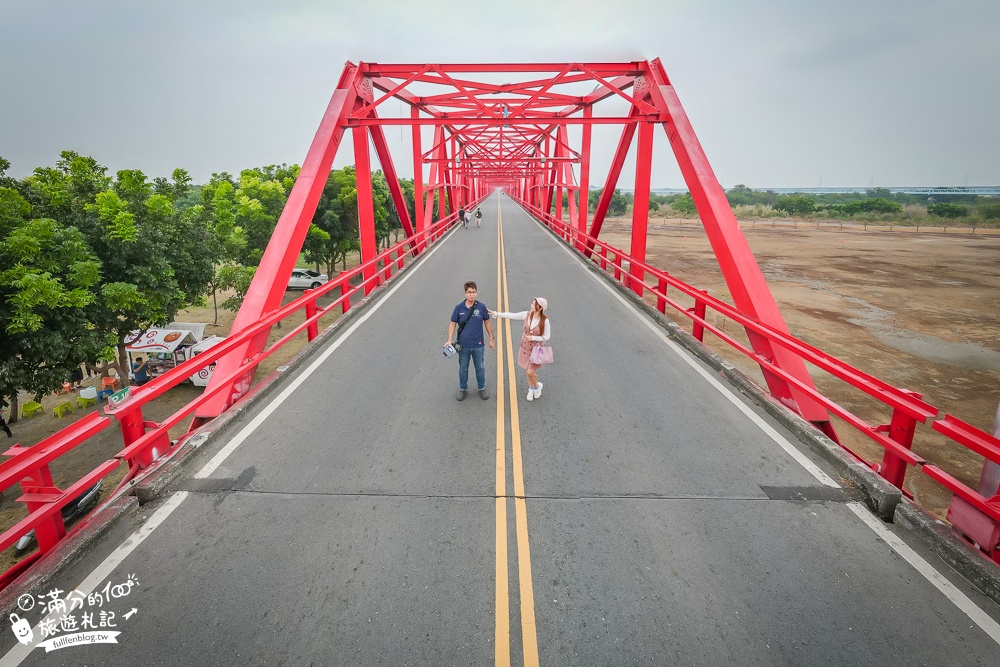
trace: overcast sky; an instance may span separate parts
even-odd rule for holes
[[[270,0],[144,2],[136,0],[0,0],[0,41],[5,59],[0,71],[0,155],[11,161],[10,176],[23,177],[36,167],[53,164],[63,149],[88,154],[113,171],[137,167],[153,178],[183,166],[200,183],[214,173],[283,162],[301,164],[345,61],[429,63],[616,61],[661,57],[723,187],[741,183],[756,187],[999,185],[1000,175],[1000,0],[585,0],[412,1]],[[655,137],[653,187],[684,187],[662,131]],[[594,142],[594,183],[601,185],[615,144],[612,138]],[[399,175],[412,177],[409,143],[389,129]],[[351,162],[350,153],[342,150],[336,166]],[[627,167],[618,185],[632,186]]]

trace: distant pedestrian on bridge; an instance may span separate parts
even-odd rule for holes
[[[484,401],[490,397],[486,389],[486,377],[484,363],[484,341],[483,330],[484,326],[489,335],[489,349],[494,349],[495,345],[493,330],[488,307],[477,300],[478,289],[474,281],[465,282],[465,300],[456,305],[451,316],[446,346],[452,344],[457,327],[457,340],[454,345],[459,354],[459,388],[455,398],[460,401],[466,397],[468,380],[469,361],[471,356],[474,363],[479,395]]]
[[[481,227],[482,215],[481,210],[477,208],[475,215],[477,226],[477,227]]]
[[[542,345],[550,339],[551,331],[550,321],[544,312],[547,308],[547,300],[542,297],[536,297],[532,302],[530,310],[511,313],[491,311],[491,315],[499,318],[524,321],[524,330],[521,341],[518,357],[518,364],[521,368],[525,369],[528,383],[527,402],[540,398],[543,385],[538,379],[537,371],[541,365],[533,363],[530,358],[533,350]]]
[[[467,228],[466,219],[466,212],[464,208],[460,208],[458,212],[458,219],[459,223],[465,225]]]

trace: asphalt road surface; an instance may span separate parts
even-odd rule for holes
[[[0,665],[792,665],[996,665],[1000,650],[996,607],[950,572],[922,574],[914,567],[898,527],[883,527],[809,457],[787,444],[788,435],[676,347],[511,201],[492,195],[483,205],[483,227],[458,228],[403,274],[317,357],[287,372],[272,400],[249,411],[228,437],[205,446],[173,489],[116,528],[56,580],[58,591],[83,590],[56,633],[42,627],[42,591],[22,614],[34,637],[28,648],[4,632]],[[457,361],[441,355],[451,310],[462,298],[464,281],[477,280],[480,300],[493,310],[525,310],[537,295],[548,299],[556,364],[542,369],[543,396],[527,403],[524,373],[513,364],[521,323],[501,326],[499,347],[485,355],[490,399],[455,400]],[[47,653],[39,641],[83,636]]]

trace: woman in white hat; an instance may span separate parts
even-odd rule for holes
[[[518,356],[518,364],[521,368],[525,369],[528,383],[527,402],[540,398],[543,385],[538,379],[537,371],[540,365],[532,363],[529,358],[533,349],[550,340],[551,330],[550,320],[545,313],[547,309],[547,300],[542,297],[535,297],[532,303],[530,310],[513,313],[490,311],[492,317],[524,321],[524,330],[521,341]]]

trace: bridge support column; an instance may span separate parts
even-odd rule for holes
[[[426,222],[424,214],[424,198],[422,164],[421,133],[421,126],[415,122],[411,129],[413,157],[414,179],[414,195],[415,233],[418,237],[426,227]],[[419,118],[420,113],[418,107],[411,106],[411,118],[415,120]],[[422,251],[426,244],[422,239],[418,244],[418,249]]]
[[[376,244],[374,210],[369,150],[368,144],[367,127],[353,127],[354,155],[355,155],[360,244],[361,248],[361,259],[363,266],[376,256]],[[374,276],[377,267],[371,265],[364,268],[362,273],[365,282],[364,291],[366,296],[376,287],[371,280]]]
[[[632,236],[630,273],[634,279],[631,286],[634,292],[641,298],[644,292],[645,269],[635,262],[645,263],[649,212],[651,166],[653,138],[653,123],[644,121],[638,125],[638,142],[632,226]]]
[[[589,122],[585,122],[582,128],[581,169],[578,220],[574,221],[578,230],[584,234],[587,230],[589,206],[590,164],[591,156],[592,126]],[[583,114],[586,121],[591,120],[593,114],[592,105],[587,105],[584,109]],[[580,240],[576,245],[578,250],[584,250],[584,244]]]

